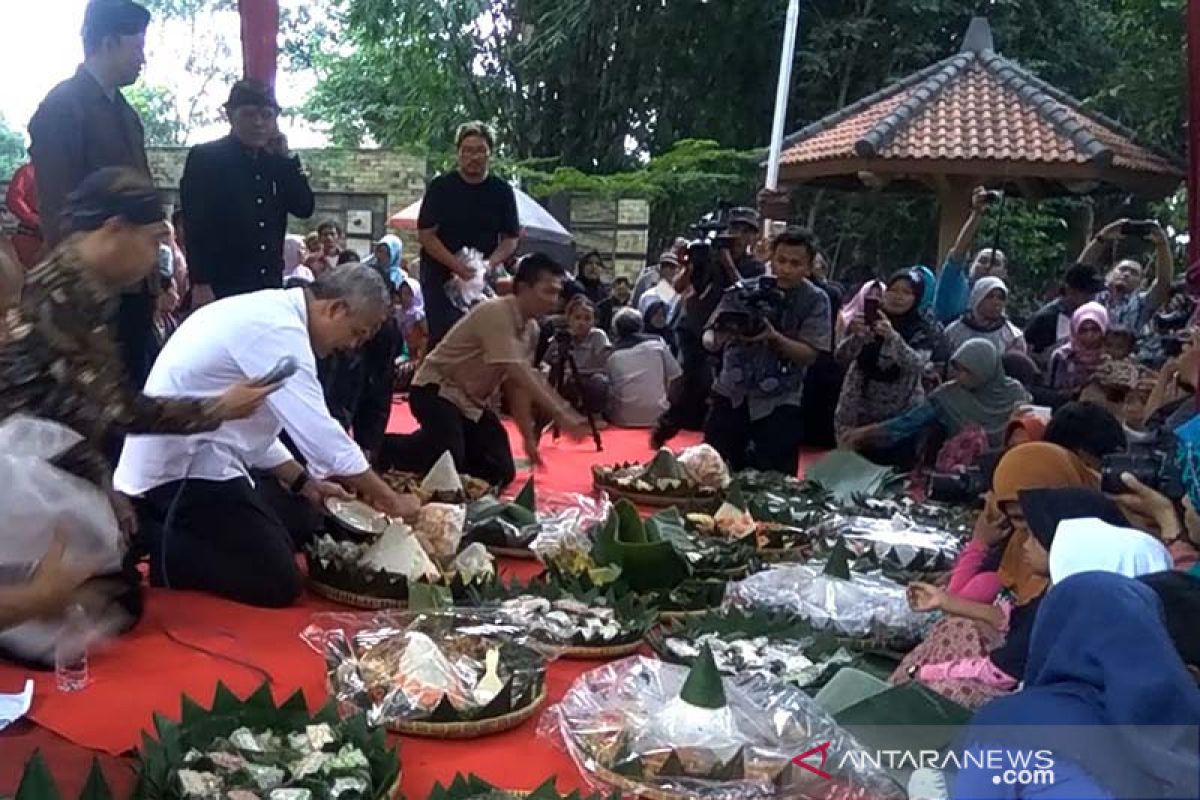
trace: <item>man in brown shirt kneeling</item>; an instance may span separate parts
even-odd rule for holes
[[[514,295],[496,298],[480,304],[457,323],[425,359],[414,377],[409,406],[422,428],[413,433],[386,436],[377,467],[426,472],[443,452],[450,451],[460,473],[470,474],[502,488],[515,478],[515,467],[507,434],[494,409],[502,386],[523,439],[526,455],[533,464],[540,464],[537,430],[532,409],[537,406],[568,434],[579,438],[591,432],[586,422],[549,387],[531,365],[538,334],[537,319],[554,311],[558,306],[565,274],[564,268],[542,253],[533,253],[519,261],[514,281]]]

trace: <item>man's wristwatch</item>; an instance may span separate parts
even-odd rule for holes
[[[297,496],[301,495],[303,491],[310,481],[310,476],[306,469],[301,472],[288,488],[291,494]]]

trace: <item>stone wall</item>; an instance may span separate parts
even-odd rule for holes
[[[310,182],[317,196],[317,209],[312,219],[307,221],[293,220],[292,232],[306,233],[324,219],[335,219],[343,226],[350,247],[365,256],[370,243],[387,232],[386,224],[388,217],[420,198],[425,189],[427,162],[423,156],[395,150],[357,150],[328,148],[297,151],[309,175]],[[171,204],[177,203],[177,191],[187,155],[187,148],[148,148],[148,156],[154,181]],[[405,233],[406,253],[415,253],[415,236]]]

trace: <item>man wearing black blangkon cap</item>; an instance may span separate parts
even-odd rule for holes
[[[47,247],[52,248],[66,236],[61,217],[68,196],[91,174],[102,167],[127,167],[150,179],[141,120],[119,90],[135,82],[144,63],[145,32],[151,18],[148,10],[129,0],[92,0],[86,8],[82,33],[85,60],[73,76],[49,91],[29,123],[31,157],[35,168],[40,210]],[[116,318],[118,340],[131,390],[141,389],[149,369],[155,288],[142,283],[124,290]]]
[[[218,140],[196,146],[190,151],[181,181],[180,196],[187,235],[187,253],[195,306],[203,305],[215,299],[283,286],[283,246],[289,214],[303,219],[313,215],[315,199],[298,157],[290,154],[286,137],[279,131],[277,122],[280,109],[271,86],[246,78],[233,85],[225,108],[231,127],[230,134]]]

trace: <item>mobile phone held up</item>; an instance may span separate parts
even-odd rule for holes
[[[880,307],[881,299],[877,296],[869,296],[864,299],[863,309],[865,321],[869,327],[874,325],[878,320],[880,316]]]
[[[252,381],[253,384],[259,386],[267,386],[281,382],[291,377],[298,370],[298,362],[293,356],[283,356],[268,373]]]
[[[1156,223],[1151,220],[1131,220],[1125,222],[1121,225],[1120,232],[1122,236],[1130,238],[1148,238],[1154,230]]]

